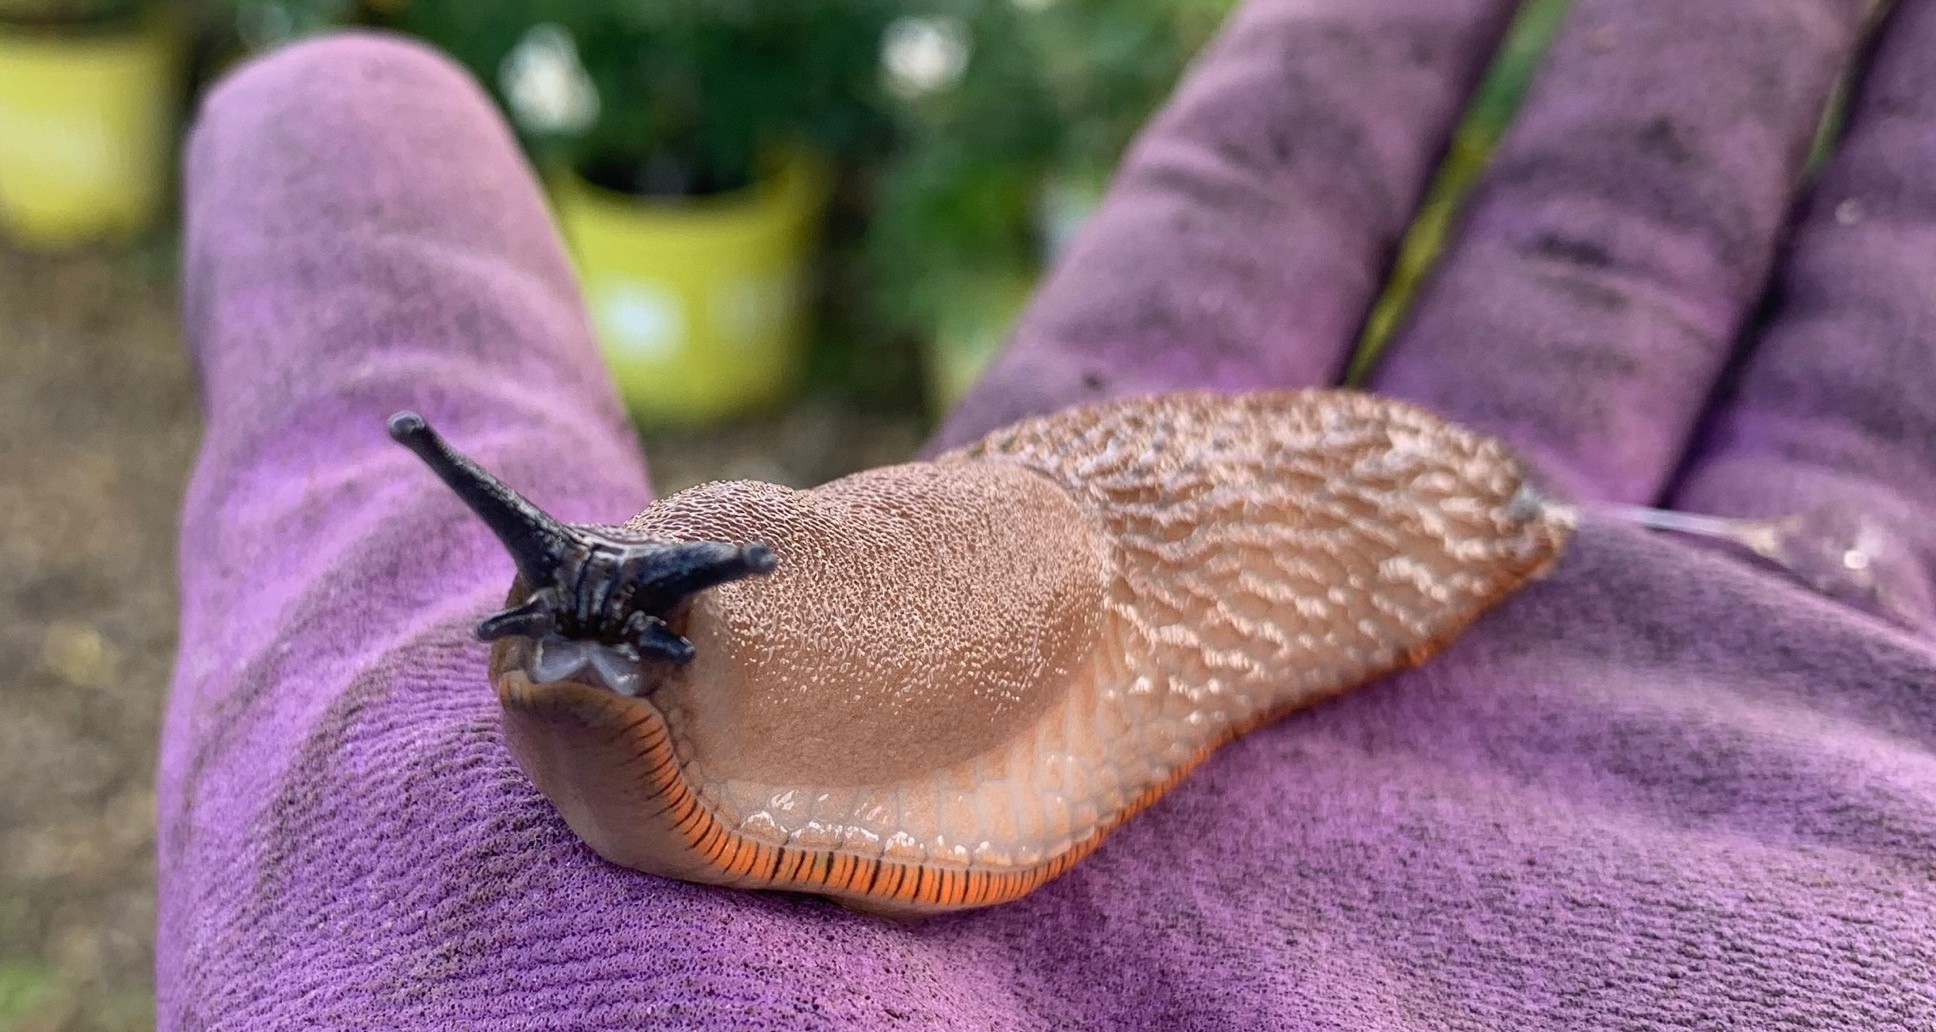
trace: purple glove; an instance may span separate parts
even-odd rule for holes
[[[608,865],[575,839],[507,755],[471,623],[501,600],[512,568],[494,539],[382,431],[387,414],[410,406],[561,519],[621,521],[647,500],[641,464],[598,365],[557,240],[507,133],[463,76],[411,46],[354,37],[292,49],[241,72],[207,103],[188,161],[187,327],[205,384],[208,438],[184,514],[182,646],[160,770],[160,1028],[1553,1029],[1930,1029],[1936,1006],[1936,652],[1927,641],[1723,555],[1637,530],[1588,522],[1551,578],[1521,593],[1428,663],[1239,739],[1063,877],[1018,903],[912,925],[881,922],[819,900],[674,883]],[[1517,445],[1573,495],[1762,515],[1832,502],[1858,506],[1906,548],[1925,615],[1936,531],[1936,0],[1897,0],[1840,147],[1777,268],[1776,249],[1810,135],[1836,72],[1855,52],[1867,5],[1810,0],[1578,0],[1551,59],[1377,383]],[[948,442],[1077,400],[1204,383],[1230,389],[1332,383],[1469,83],[1504,25],[1504,0],[1251,0],[1140,141],[1098,215],[1032,306],[1012,345],[943,431]],[[1732,343],[1757,313],[1752,342],[1717,389]]]

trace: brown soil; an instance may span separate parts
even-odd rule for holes
[[[176,320],[174,242],[165,239],[127,250],[47,258],[0,248],[0,657],[13,675],[0,683],[6,718],[0,721],[0,1030],[139,1029],[152,1027],[154,747],[175,650],[176,593],[174,551],[181,490],[198,441],[197,403]],[[865,417],[830,404],[803,404],[769,418],[715,431],[655,435],[647,444],[661,492],[720,477],[750,477],[803,486],[911,454],[920,429],[906,416]]]
[[[173,557],[179,498],[198,432],[195,398],[175,326],[172,252],[153,245],[125,253],[38,259],[0,250],[0,608],[0,653],[12,675],[3,685],[6,719],[0,721],[0,1029],[140,1029],[152,1025],[153,769],[158,721],[173,659],[176,601]]]

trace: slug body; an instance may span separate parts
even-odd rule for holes
[[[619,529],[573,528],[646,547],[729,548],[719,542],[758,542],[721,556],[736,566],[651,615],[665,631],[641,645],[573,640],[539,620],[528,633],[497,633],[488,671],[502,701],[509,749],[578,835],[611,862],[688,881],[818,893],[869,911],[911,915],[1014,900],[1062,872],[1233,736],[1423,658],[1557,557],[1571,526],[1569,510],[1541,502],[1506,448],[1402,403],[1345,391],[1184,393],[1086,406],[1016,424],[933,461],[875,469],[804,491],[748,482],[712,483],[663,499]],[[533,573],[521,563],[508,614],[534,605]]]

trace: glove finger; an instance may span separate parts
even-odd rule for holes
[[[1857,517],[1872,539],[1856,562],[1892,611],[1936,627],[1931,576],[1936,575],[1936,171],[1936,1],[1898,0],[1849,114],[1846,132],[1812,193],[1790,255],[1777,279],[1763,331],[1727,395],[1720,400],[1686,468],[1674,502],[1679,507],[1728,515],[1774,517],[1827,509]]]
[[[1521,447],[1562,493],[1634,501],[1654,499],[1675,466],[1746,314],[1760,293],[1796,181],[1835,80],[1857,43],[1867,5],[1843,0],[1703,0],[1580,0],[1569,11],[1515,121],[1477,187],[1449,246],[1371,380],[1376,389],[1416,401]]]

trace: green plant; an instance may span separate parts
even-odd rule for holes
[[[574,166],[600,185],[643,195],[701,195],[746,186],[775,144],[805,140],[840,155],[879,137],[884,125],[876,72],[880,32],[893,13],[892,0],[365,0],[232,0],[246,42],[257,47],[347,21],[373,24],[418,36],[451,54],[495,93],[537,161]]]
[[[1220,24],[1235,0],[928,0],[907,16],[943,25],[966,52],[958,76],[901,91],[896,149],[881,171],[881,187],[866,246],[873,314],[888,328],[925,337],[940,331],[981,342],[997,339],[1024,291],[1015,288],[1032,280],[1093,202],[1131,139],[1173,86],[1185,63]]]
[[[743,187],[757,175],[762,157],[783,141],[806,139],[839,153],[869,133],[878,115],[874,71],[879,35],[890,9],[883,0],[411,0],[378,21],[436,42],[470,67],[502,97],[535,154],[574,165],[600,185],[640,194],[697,195]],[[522,111],[505,72],[516,49],[545,39],[570,41],[556,57],[576,63],[578,69],[540,69],[537,75],[579,74],[596,99],[595,110],[579,124],[549,124]]]
[[[896,146],[884,165],[866,242],[876,282],[872,295],[889,324],[927,330],[940,320],[946,300],[968,289],[963,281],[994,272],[1032,268],[1037,247],[1032,215],[1039,186],[1053,159],[1062,120],[1054,105],[1042,103],[1048,88],[1038,43],[1025,24],[1028,13],[1003,0],[932,3],[902,23],[904,38],[926,40],[908,45],[954,51],[954,63],[935,74],[913,75],[921,63],[910,58],[901,77]]]
[[[142,0],[0,0],[0,24],[66,29],[114,26],[137,20],[148,5]]]

